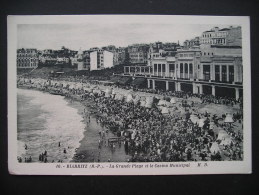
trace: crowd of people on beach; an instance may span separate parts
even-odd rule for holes
[[[196,103],[187,101],[189,98],[194,97],[200,98],[202,104],[214,103],[217,104],[223,104],[229,106],[236,104],[242,104],[242,99],[236,100],[232,98],[225,98],[208,95],[201,95],[184,92],[171,92],[159,90],[133,88],[133,94],[137,91],[156,94],[166,97],[173,97],[182,98],[181,102],[174,106],[174,112],[167,114],[163,114],[155,101],[151,107],[146,107],[132,101],[126,101],[126,97],[120,99],[115,99],[115,94],[105,94],[105,92],[97,93],[90,92],[83,89],[70,89],[66,86],[55,86],[51,85],[40,88],[43,90],[50,91],[54,88],[68,97],[73,98],[77,97],[77,99],[83,101],[88,100],[93,102],[91,106],[97,109],[95,114],[98,122],[114,133],[117,137],[122,138],[126,154],[131,155],[130,162],[169,162],[182,161],[243,160],[243,134],[235,129],[232,125],[223,122],[226,117],[225,113],[219,116],[214,114],[197,112]],[[235,125],[241,125],[243,118],[242,111],[233,114],[233,118]],[[223,139],[219,139],[220,131],[215,131],[215,129],[222,129],[227,135],[229,142]],[[113,142],[109,147],[113,148],[117,146]],[[124,86],[123,89],[132,89],[132,87]],[[45,160],[44,156],[41,156],[40,161]],[[99,140],[98,147],[101,147],[101,140]],[[99,132],[101,137],[105,134]],[[117,87],[114,84],[109,87]],[[197,120],[191,120],[194,116]],[[202,118],[204,122],[199,122]],[[89,81],[88,84],[93,84]]]

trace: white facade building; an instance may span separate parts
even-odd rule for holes
[[[104,50],[105,51],[95,51],[90,53],[90,70],[99,70],[107,68],[109,68],[113,67],[113,53],[109,52]]]

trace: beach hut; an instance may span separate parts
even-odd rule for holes
[[[220,150],[219,146],[217,142],[213,142],[211,146],[210,151],[212,154],[215,154],[220,151]]]

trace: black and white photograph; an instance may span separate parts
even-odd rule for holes
[[[10,174],[75,175],[152,175],[240,173],[251,173],[251,95],[250,72],[250,36],[249,17],[241,16],[192,16],[112,15],[94,15],[64,16],[8,16],[8,165]]]

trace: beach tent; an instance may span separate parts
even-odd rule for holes
[[[130,102],[133,101],[133,97],[131,93],[129,93],[126,97],[126,102]]]
[[[101,94],[101,90],[97,89],[95,89],[94,88],[93,93],[96,94],[100,95]]]
[[[158,104],[156,105],[161,106],[166,106],[167,105],[167,101],[165,100],[159,100]]]
[[[191,120],[193,124],[199,123],[199,119],[197,115],[191,114],[190,119]]]
[[[219,129],[217,140],[222,140],[227,137],[229,136],[225,130],[221,129],[220,131]]]
[[[140,98],[141,102],[142,100],[146,101],[146,97],[144,96],[140,96]]]
[[[209,129],[213,129],[215,126],[215,124],[212,120],[210,123]]]
[[[147,97],[146,98],[146,103],[151,104],[153,104],[154,98],[151,96]]]
[[[133,102],[136,106],[138,104],[140,100],[139,99],[135,99],[134,97]]]
[[[173,98],[171,98],[170,103],[175,104],[176,104],[176,100],[173,96]]]
[[[111,95],[113,90],[110,88],[108,88],[105,90],[105,94]]]
[[[201,129],[204,125],[204,123],[205,119],[203,118],[204,119],[199,119],[198,125]]]
[[[220,146],[221,145],[231,145],[229,144],[233,143],[233,141],[231,137],[229,136],[224,138],[221,140]]]
[[[141,98],[138,94],[134,96],[136,97],[133,99],[137,100],[140,100]]]
[[[233,120],[233,116],[232,115],[228,113],[226,116],[225,120],[223,121],[226,123],[233,123],[234,121]]]
[[[161,113],[164,114],[169,114],[169,111],[167,107],[162,107]]]
[[[166,102],[166,106],[168,107],[172,107],[175,106],[171,103],[167,101]]]
[[[145,107],[146,103],[146,101],[145,100],[141,100],[140,102],[140,106]]]
[[[115,99],[119,100],[123,100],[124,96],[121,94],[117,94]]]
[[[211,148],[210,147],[210,152],[213,154],[215,154],[220,151],[220,150],[219,146],[217,142],[213,142]]]

